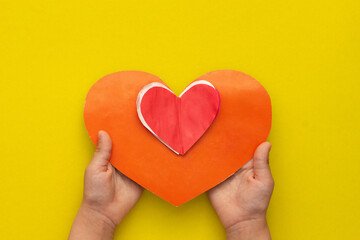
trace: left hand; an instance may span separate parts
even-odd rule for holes
[[[82,231],[81,228],[89,228],[88,231],[92,228],[101,227],[96,231],[100,232],[107,231],[109,235],[113,234],[116,227],[133,207],[139,199],[143,190],[140,186],[125,176],[113,167],[109,161],[111,156],[112,142],[110,136],[104,131],[99,131],[98,136],[98,144],[92,160],[87,167],[85,172],[84,189],[84,194],[82,204],[73,225],[69,239],[77,239],[71,235],[81,236],[87,239],[84,234],[74,234],[80,231],[86,232],[86,229]]]

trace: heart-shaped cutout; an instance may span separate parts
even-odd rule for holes
[[[177,154],[184,155],[205,132],[217,116],[220,105],[220,96],[218,92],[212,84],[204,80],[200,80],[192,83],[177,97],[168,87],[163,84],[158,82],[154,82],[147,85],[139,92],[137,99],[137,110],[139,118],[143,125],[163,143]]]
[[[178,206],[188,201],[228,178],[252,158],[255,150],[259,144],[267,139],[271,125],[271,104],[269,96],[263,86],[257,81],[248,75],[235,70],[220,70],[207,73],[194,81],[204,80],[209,82],[217,89],[221,97],[221,106],[215,120],[205,133],[184,156],[174,154],[149,131],[144,127],[138,117],[136,103],[138,94],[144,86],[153,82],[164,84],[160,78],[148,73],[136,71],[126,71],[114,73],[104,77],[94,84],[89,91],[86,100],[84,112],[84,120],[89,135],[93,143],[97,145],[97,134],[99,130],[105,130],[110,134],[113,144],[111,164],[124,174],[145,188],[174,205]]]

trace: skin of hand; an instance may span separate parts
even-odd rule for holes
[[[110,136],[104,131],[99,131],[98,136],[98,142],[96,150],[92,159],[85,171],[84,184],[84,192],[82,204],[75,219],[70,232],[69,240],[82,239],[113,239],[113,235],[116,227],[133,207],[139,199],[143,190],[140,186],[122,174],[111,165],[109,161],[111,156],[112,142]]]
[[[254,154],[254,157],[233,175],[226,180],[209,191],[208,196],[210,201],[221,221],[226,231],[227,239],[250,239],[254,240],[259,239],[271,239],[269,229],[266,220],[266,213],[274,187],[274,181],[270,171],[269,160],[269,152],[271,148],[271,143],[265,142],[258,146]]]

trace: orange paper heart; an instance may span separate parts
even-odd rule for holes
[[[207,73],[195,80],[205,80],[213,84],[220,94],[221,98],[221,107],[216,119],[206,132],[184,156],[174,154],[149,131],[142,124],[137,116],[136,101],[139,91],[146,85],[152,82],[158,82],[163,83],[161,79],[151,74],[138,71],[126,71],[114,73],[104,77],[94,84],[87,95],[84,113],[84,119],[87,130],[92,141],[96,146],[97,140],[97,132],[102,129],[109,133],[113,142],[112,156],[110,161],[118,170],[145,188],[174,205],[179,206],[223,181],[251,159],[256,148],[259,144],[267,139],[271,125],[271,104],[269,96],[263,86],[257,81],[248,75],[234,70],[220,70]]]

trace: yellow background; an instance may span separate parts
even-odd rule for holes
[[[226,69],[240,70],[254,77],[264,85],[272,98],[273,110],[273,124],[269,139],[272,143],[271,166],[276,184],[268,212],[268,220],[273,239],[354,239],[360,235],[360,153],[359,148],[360,124],[360,4],[358,0],[318,1],[309,0],[301,1],[130,1],[1,1],[0,18],[0,146],[0,231],[1,239],[66,239],[71,225],[82,198],[83,174],[94,149],[85,129],[82,116],[85,97],[89,88],[104,75],[120,70],[142,70],[158,75],[178,94],[195,78],[211,70]],[[140,201],[119,227],[115,239],[225,239],[225,233],[205,193],[177,209],[146,190]]]

